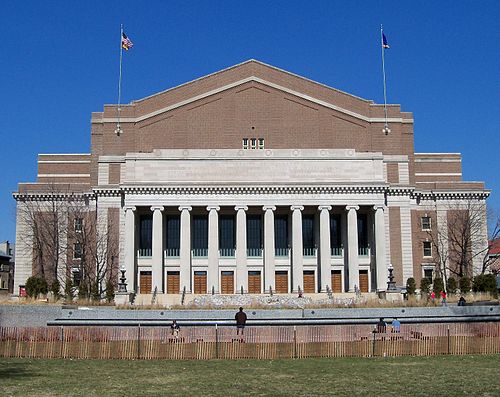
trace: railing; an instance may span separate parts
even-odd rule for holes
[[[138,257],[151,257],[152,255],[152,249],[150,248],[139,248],[137,252]]]
[[[167,248],[166,250],[165,248],[165,253],[166,257],[179,257],[180,255],[180,249],[178,248]]]
[[[262,257],[263,249],[261,248],[247,248],[247,256],[250,257]]]
[[[342,257],[343,255],[343,247],[331,247],[331,256],[338,257]]]
[[[500,323],[401,324],[400,332],[374,332],[374,325],[310,325],[288,326],[256,326],[247,323],[244,335],[237,336],[235,326],[184,326],[180,320],[180,331],[178,335],[172,335],[169,327],[113,326],[88,326],[32,327],[28,328],[0,327],[0,357],[87,359],[183,359],[207,360],[212,359],[267,359],[321,357],[360,357],[425,356],[452,354],[500,354]]]
[[[235,248],[221,248],[220,247],[219,252],[220,257],[234,257],[235,255]]]
[[[303,254],[304,256],[308,256],[312,257],[316,256],[317,250],[317,248],[313,247],[307,247],[309,248],[304,247],[303,250]]]
[[[358,247],[358,255],[361,256],[369,256],[370,250],[370,248],[368,247]]]
[[[275,248],[275,256],[278,257],[288,257],[289,255],[289,248]]]
[[[192,251],[192,256],[195,257],[207,257],[208,255],[208,248],[193,248]]]

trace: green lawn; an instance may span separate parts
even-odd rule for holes
[[[2,396],[167,396],[277,396],[295,397],[300,396],[470,396],[500,396],[500,356],[441,356],[427,357],[316,359],[264,361],[250,360],[228,361],[119,361],[0,359],[0,388]]]

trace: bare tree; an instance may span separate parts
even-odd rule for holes
[[[60,280],[65,268],[66,241],[68,204],[68,193],[57,190],[53,186],[49,186],[46,192],[42,194],[27,194],[16,197],[18,204],[18,222],[24,225],[25,234],[20,235],[22,242],[32,251],[34,274],[44,279],[50,284]]]
[[[489,271],[498,271],[498,269],[492,269],[499,259],[492,256],[492,252],[494,241],[500,237],[500,215],[495,213],[495,211],[488,207],[488,217],[490,226],[489,233],[489,237],[488,248],[484,255],[481,274],[483,274]]]
[[[87,205],[82,205],[82,203],[76,203],[71,207],[70,214],[70,223],[74,224],[70,229],[67,240],[73,243],[73,248],[70,250],[73,258],[71,260],[73,266],[77,265],[81,279],[79,295],[89,298],[91,297],[96,299],[102,296],[106,291],[107,280],[116,281],[119,249],[117,236],[118,234],[117,225],[110,223],[104,213],[99,212]],[[75,249],[78,249],[78,255],[75,255]]]
[[[483,256],[487,250],[485,231],[486,231],[486,216],[484,202],[477,200],[470,199],[470,200],[458,202],[448,205],[443,209],[436,211],[437,215],[437,223],[441,225],[428,232],[428,239],[431,241],[433,249],[433,255],[438,267],[439,272],[444,280],[445,286],[448,277],[453,275],[459,278],[466,277],[472,277],[474,273],[474,267],[473,265],[475,258]]]

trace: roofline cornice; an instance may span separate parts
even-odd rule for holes
[[[17,201],[41,201],[52,200],[61,201],[65,200],[74,201],[93,200],[97,196],[92,192],[84,192],[80,193],[74,192],[70,193],[52,192],[28,192],[24,193],[14,192],[12,197]]]

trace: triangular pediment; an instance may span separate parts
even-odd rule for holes
[[[130,105],[124,106],[122,122],[140,123],[152,118],[164,115],[177,109],[195,104],[226,92],[251,85],[257,88],[271,89],[282,93],[291,99],[295,99],[302,103],[308,103],[312,106],[321,106],[362,122],[380,122],[380,117],[373,115],[370,107],[374,105],[373,101],[364,99],[327,86],[256,60],[249,60],[242,63],[158,93],[139,100],[133,101]],[[109,106],[109,112],[105,110],[102,121],[112,121],[108,116],[114,117],[114,107]],[[392,120],[396,122],[401,122],[401,118]]]

